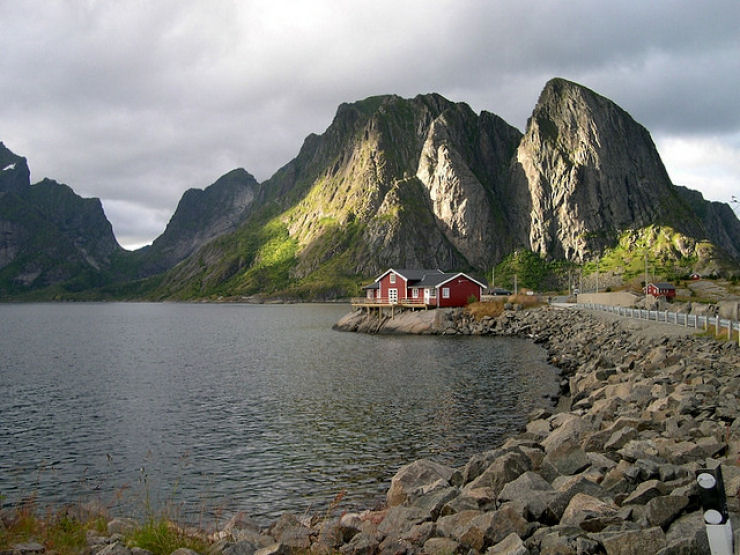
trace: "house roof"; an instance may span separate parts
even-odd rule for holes
[[[656,283],[650,284],[653,285],[659,289],[675,289],[675,285],[665,282],[660,282]]]
[[[460,276],[463,276],[482,287],[487,287],[473,278],[461,272],[447,273],[437,269],[396,269],[390,268],[376,279],[375,284],[378,284],[388,273],[393,272],[407,280],[407,286],[414,287],[438,287]]]

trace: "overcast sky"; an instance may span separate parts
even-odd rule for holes
[[[150,242],[163,231],[183,192],[190,187],[204,188],[232,168],[243,167],[262,182],[296,155],[306,135],[325,131],[340,103],[391,92],[407,97],[431,91],[497,114],[522,131],[545,82],[555,76],[574,80],[612,99],[650,130],[673,182],[702,191],[707,199],[729,202],[733,195],[740,197],[740,4],[739,0],[669,1],[524,0],[452,1],[417,0],[329,1],[121,0],[0,0],[0,141],[17,154],[28,157],[33,182],[48,176],[71,186],[79,195],[100,197],[120,243],[129,248]]]

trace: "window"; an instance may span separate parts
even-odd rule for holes
[[[369,299],[373,299],[374,297],[374,292],[372,289],[368,289],[367,292],[367,298]]]
[[[394,288],[388,290],[389,299],[389,303],[392,304],[396,304],[398,301],[398,290]]]
[[[395,284],[396,282],[396,275],[393,273],[391,273],[390,276],[390,282],[391,284]]]
[[[450,299],[450,288],[446,287],[442,288],[442,298],[448,299],[449,297]]]
[[[419,295],[419,289],[415,287],[413,288],[412,289],[412,297],[416,299]]]

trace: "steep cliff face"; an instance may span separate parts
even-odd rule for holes
[[[115,260],[123,251],[114,237],[111,225],[106,218],[99,200],[79,197],[67,186],[48,179],[31,186],[28,181],[29,174],[25,159],[14,155],[3,146],[0,151],[5,169],[0,175],[0,276],[0,295],[21,294],[30,290],[60,284],[69,290],[79,291],[102,283]]]
[[[24,190],[30,185],[30,172],[25,158],[17,155],[12,152],[0,141],[0,192],[11,192],[16,193]]]
[[[156,239],[150,247],[144,249],[136,254],[137,275],[148,276],[165,271],[184,259],[212,239],[236,229],[249,213],[249,209],[258,191],[259,185],[253,176],[240,167],[229,172],[205,189],[190,189],[184,193],[163,234]]]
[[[614,103],[582,86],[560,79],[553,79],[545,87],[530,119],[512,167],[512,181],[517,189],[527,189],[530,194],[519,197],[518,202],[527,204],[519,209],[518,231],[527,235],[531,249],[542,255],[581,261],[613,243],[619,230],[636,229],[655,223],[671,224],[689,234],[701,233],[701,227],[691,210],[679,197],[668,176],[648,132]]]

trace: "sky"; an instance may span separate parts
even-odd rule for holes
[[[229,170],[242,166],[262,182],[296,155],[308,133],[321,133],[329,126],[339,104],[389,92],[409,98],[430,91],[499,115],[523,132],[543,86],[552,76],[574,80],[613,100],[650,131],[673,182],[701,191],[707,199],[728,202],[740,195],[740,2],[736,0],[621,0],[617,2],[590,0],[372,0],[264,0],[0,0],[0,140],[12,151],[28,159],[33,183],[47,176],[67,184],[82,196],[100,198],[119,242],[128,249],[144,245],[162,233],[185,189],[206,187]]]

